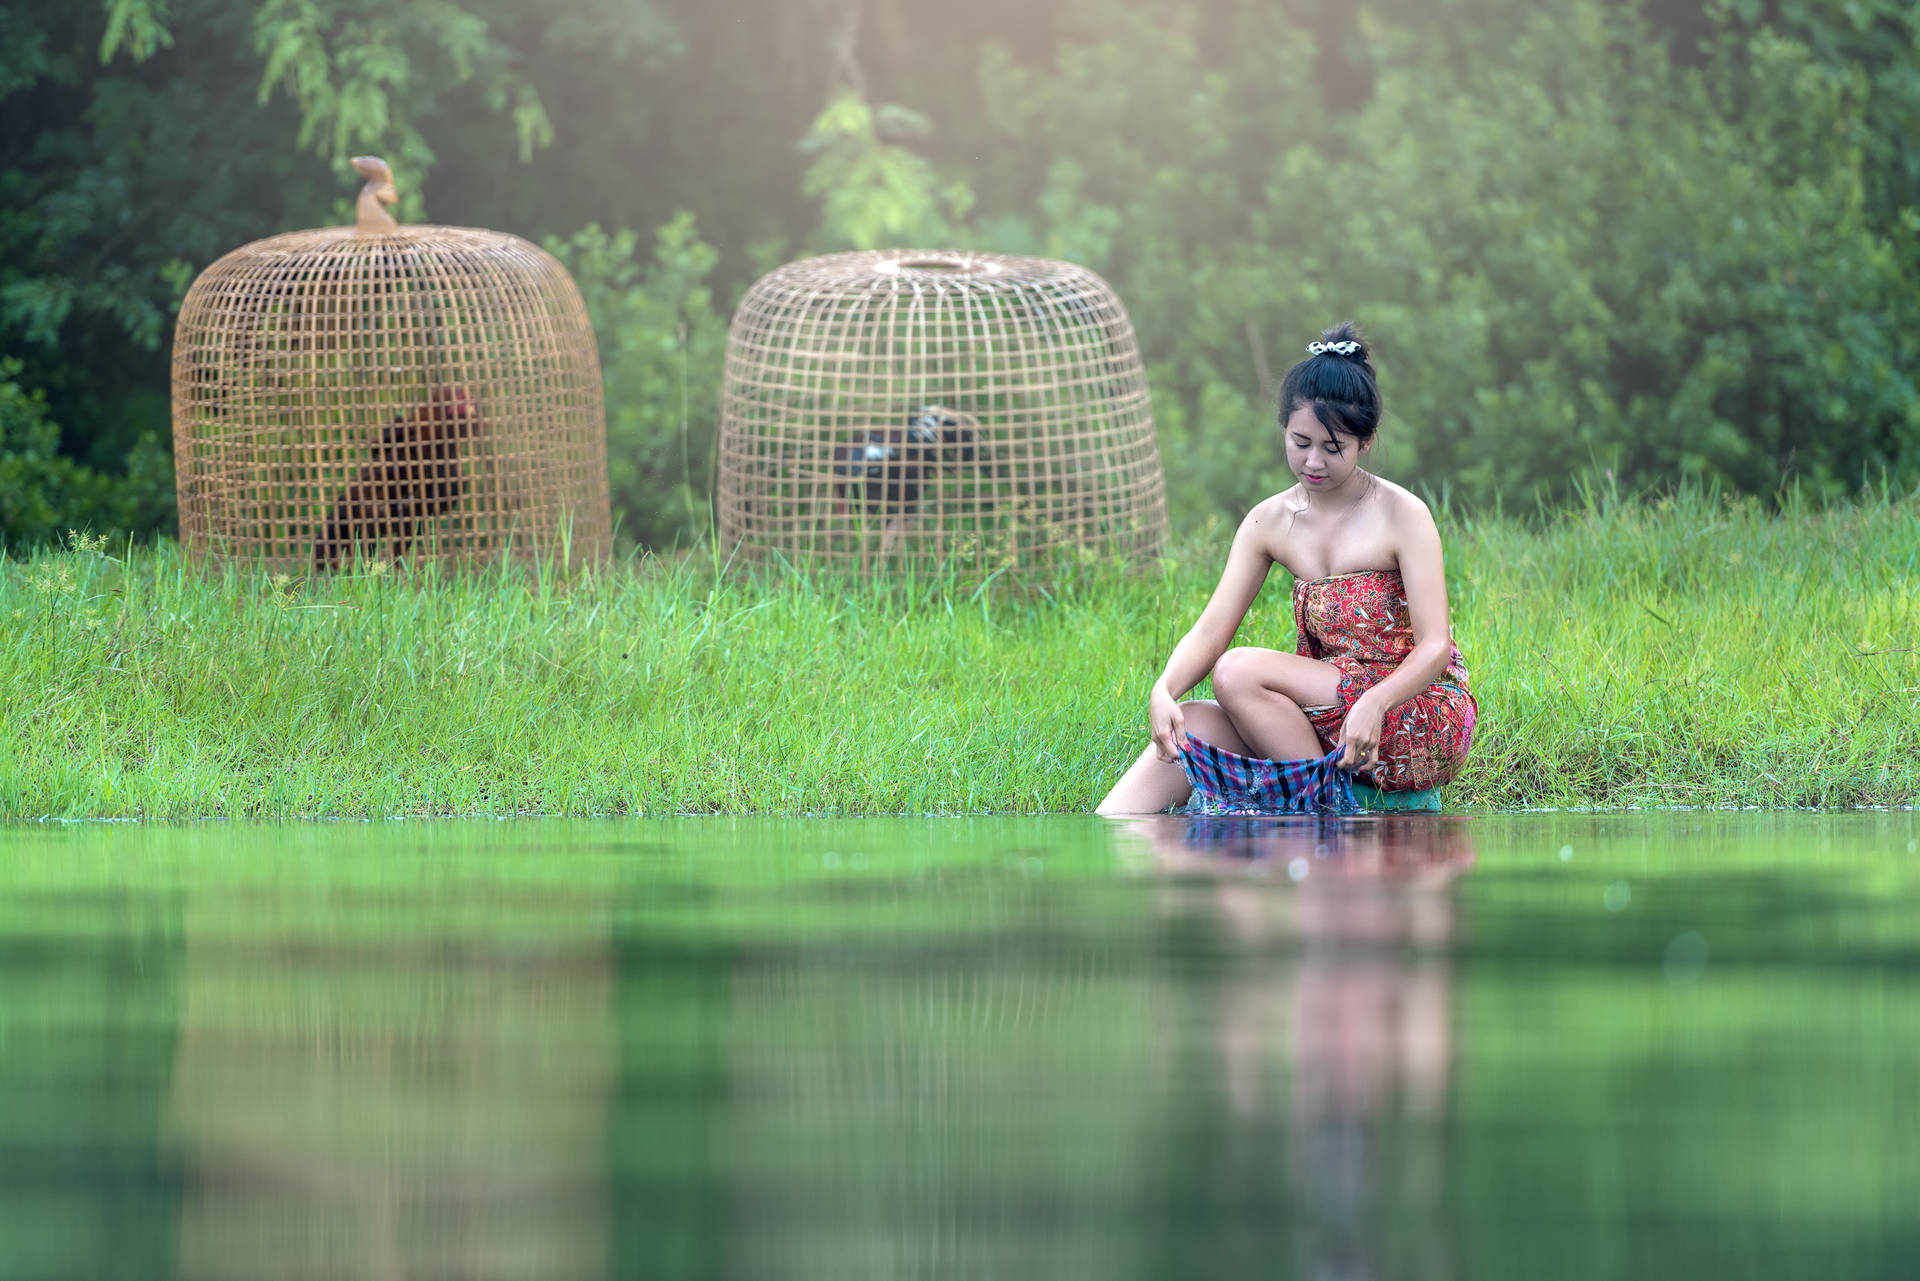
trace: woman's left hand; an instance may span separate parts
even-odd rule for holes
[[[1384,713],[1377,703],[1363,695],[1351,707],[1342,727],[1340,739],[1341,755],[1336,763],[1340,768],[1351,772],[1369,770],[1377,766]]]

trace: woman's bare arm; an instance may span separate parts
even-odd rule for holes
[[[1149,706],[1153,739],[1163,759],[1174,760],[1184,734],[1184,721],[1177,702],[1206,676],[1228,647],[1266,579],[1274,561],[1274,525],[1280,506],[1271,498],[1251,510],[1236,533],[1219,582],[1196,622],[1175,646],[1150,695]]]
[[[1436,524],[1425,505],[1409,496],[1392,516],[1398,563],[1408,603],[1414,646],[1398,667],[1369,691],[1380,703],[1383,714],[1426,689],[1445,671],[1453,649],[1441,543]]]

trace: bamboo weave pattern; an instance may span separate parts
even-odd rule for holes
[[[590,322],[571,278],[552,256],[516,236],[464,228],[411,225],[378,234],[350,227],[290,233],[246,245],[214,263],[195,281],[182,304],[173,356],[173,417],[181,538],[191,553],[267,568],[325,572],[368,560],[472,564],[563,555],[573,564],[605,554],[611,541],[600,367]]]
[[[887,563],[999,563],[1067,547],[1132,558],[1160,553],[1167,537],[1164,484],[1138,345],[1125,310],[1107,283],[1086,269],[1058,261],[970,252],[899,250],[830,255],[796,262],[763,277],[744,297],[732,323],[723,390],[717,501],[720,533],[728,548],[752,559],[772,555],[869,569]]]

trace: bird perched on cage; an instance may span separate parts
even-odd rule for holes
[[[936,405],[926,405],[910,412],[904,427],[871,427],[851,440],[835,446],[830,460],[833,474],[847,479],[835,482],[835,494],[842,499],[855,498],[872,511],[899,514],[912,510],[919,503],[924,475],[979,461],[985,469],[984,458],[975,428],[966,416]]]
[[[315,570],[333,571],[356,545],[371,550],[389,546],[395,561],[405,556],[427,522],[451,510],[467,490],[468,483],[461,470],[461,448],[477,434],[480,423],[473,401],[465,387],[435,387],[424,404],[394,418],[371,447],[372,461],[362,467],[338,498],[314,547]]]
[[[309,339],[306,310],[311,304],[309,281],[289,278],[254,288],[233,299],[222,311],[231,324],[222,327],[222,345],[197,347],[188,354],[187,376],[193,400],[209,418],[225,417],[228,396],[252,377],[259,358],[277,340],[290,351],[301,349]],[[390,166],[379,157],[363,156],[351,160],[354,171],[367,180],[356,202],[357,227],[363,232],[379,234],[398,231],[399,225],[386,208],[399,200]],[[373,270],[366,278],[373,289],[391,288],[391,283],[410,263],[385,264],[378,253],[368,255]]]
[[[380,233],[398,231],[398,223],[384,206],[397,204],[398,196],[391,169],[382,158],[371,156],[352,157],[351,164],[356,173],[367,180],[358,198],[356,206],[356,225],[361,231]]]

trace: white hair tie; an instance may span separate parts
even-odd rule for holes
[[[1334,354],[1345,356],[1351,356],[1361,350],[1361,343],[1349,340],[1336,342],[1314,342],[1307,345],[1306,349],[1311,355]]]

